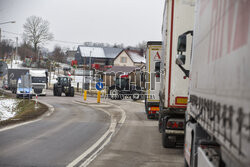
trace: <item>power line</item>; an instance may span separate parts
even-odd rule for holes
[[[64,43],[75,44],[82,45],[84,43],[76,42],[69,41],[57,40],[53,40],[51,41]]]
[[[17,35],[21,36],[22,34],[17,33],[8,31],[3,30],[1,31],[9,34]]]
[[[83,43],[70,41],[60,40],[55,39],[50,41],[63,43],[74,44],[81,45],[84,43],[82,42]],[[23,35],[15,32],[13,32],[2,30],[2,32],[3,32],[14,35],[22,36]]]

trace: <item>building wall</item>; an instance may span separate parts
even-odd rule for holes
[[[124,50],[120,55],[118,55],[114,61],[114,66],[134,66],[134,64],[132,60],[130,58]],[[126,62],[122,62],[122,58],[126,58]]]

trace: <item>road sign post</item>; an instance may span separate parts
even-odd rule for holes
[[[88,100],[87,99],[87,90],[84,90],[84,101]]]
[[[97,103],[100,103],[101,93],[101,91],[98,91],[97,94]]]
[[[103,90],[103,83],[101,81],[100,79],[100,81],[96,83],[96,89],[98,90],[97,95],[97,103],[100,103],[101,93],[102,88]]]

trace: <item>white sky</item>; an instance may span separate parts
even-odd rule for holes
[[[3,31],[8,31],[23,34],[23,25],[25,22],[26,18],[32,15],[38,16],[50,22],[50,30],[54,35],[54,39],[57,40],[70,41],[79,43],[88,42],[100,42],[113,44],[115,43],[119,44],[122,43],[126,46],[130,45],[131,46],[135,45],[142,41],[155,40],[161,40],[161,30],[164,2],[166,0],[0,0],[0,23],[6,21],[15,20],[16,24],[10,24],[0,25],[2,32],[2,39],[10,38],[14,40],[15,35]],[[55,45],[58,44],[64,47],[77,48],[77,44],[67,44],[53,41],[48,43],[45,47],[48,47],[51,51]]]

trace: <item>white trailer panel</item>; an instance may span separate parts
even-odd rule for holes
[[[162,61],[162,53],[161,46],[162,48],[161,42],[153,41],[152,42],[148,42],[146,56],[146,71],[147,75],[146,80],[146,87],[147,101],[150,102],[159,102],[160,81],[161,73],[160,68],[160,64]]]
[[[232,155],[238,160],[239,166],[249,166],[250,164],[250,77],[250,14],[250,1],[238,0],[231,1],[227,0],[217,1],[218,0],[208,1],[203,1],[197,0],[196,24],[194,34],[193,53],[191,75],[190,92],[190,102],[188,106],[188,114],[192,115],[204,129],[220,143],[223,150]]]
[[[175,63],[175,58],[177,54],[177,46],[178,36],[188,31],[193,30],[194,22],[193,23],[194,17],[194,0],[190,0],[186,1],[182,0],[166,0],[163,22],[163,51],[165,67],[164,71],[166,75],[165,76],[163,85],[165,97],[164,104],[164,108],[186,108],[187,103],[188,89],[189,79],[185,77],[183,71]],[[186,60],[190,60],[191,50],[192,38],[190,35],[187,39],[187,50],[185,54],[186,56]],[[183,67],[186,69],[190,69],[190,64],[188,61]]]

